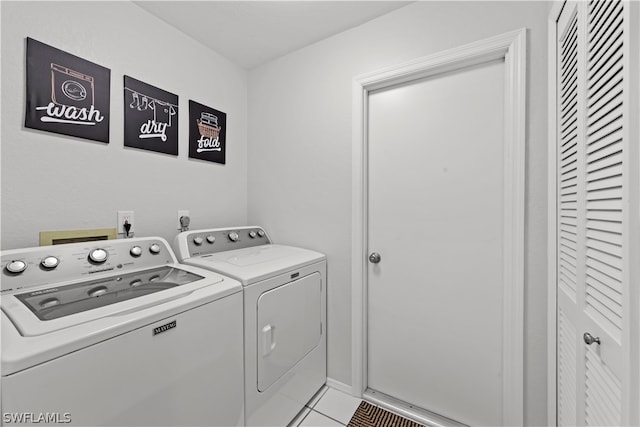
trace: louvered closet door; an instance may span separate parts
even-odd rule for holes
[[[558,24],[557,62],[558,66],[557,170],[558,182],[558,326],[557,337],[558,425],[583,425],[616,426],[629,422],[629,382],[630,375],[629,314],[628,245],[623,238],[628,234],[624,208],[626,187],[624,124],[627,119],[624,113],[623,92],[625,87],[623,50],[625,5],[618,0],[566,3]],[[588,345],[584,337],[585,332],[601,340]]]
[[[583,101],[578,95],[582,83],[578,78],[578,37],[581,26],[578,22],[576,3],[567,3],[558,25],[559,40],[557,44],[558,120],[557,124],[558,134],[558,208],[558,274],[557,278],[558,306],[557,378],[558,384],[558,424],[568,426],[576,425],[578,385],[577,380],[577,336],[578,312],[577,303],[578,289],[579,231],[578,196],[580,192],[578,152],[579,143],[584,137],[580,123],[582,119],[578,112]]]

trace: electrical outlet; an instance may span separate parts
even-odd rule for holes
[[[129,232],[129,236],[133,235],[134,231],[134,211],[117,211],[117,230],[118,234],[121,234],[126,236],[127,232],[124,228],[125,221],[131,225]]]
[[[182,218],[184,216],[192,216],[190,215],[189,214],[189,210],[182,210],[178,211],[178,225],[179,229],[182,225],[181,223],[180,225],[180,218]]]

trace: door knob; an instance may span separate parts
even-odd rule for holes
[[[601,343],[600,338],[598,337],[594,337],[590,334],[591,333],[585,332],[583,336],[584,342],[588,345],[590,345],[594,343],[594,342],[598,344],[599,346]]]
[[[368,258],[370,262],[376,264],[380,262],[381,261],[381,257],[379,253],[375,252],[372,252],[369,256],[369,258]]]

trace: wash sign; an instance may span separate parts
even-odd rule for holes
[[[77,137],[108,143],[109,139],[110,83],[110,70],[106,68],[45,44],[27,37],[27,62],[26,66],[27,74],[25,127]]]

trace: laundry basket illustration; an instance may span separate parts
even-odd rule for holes
[[[197,122],[198,127],[200,135],[207,138],[214,139],[218,138],[221,127],[219,127],[217,122],[218,120],[217,116],[206,112],[201,112],[201,118]]]

